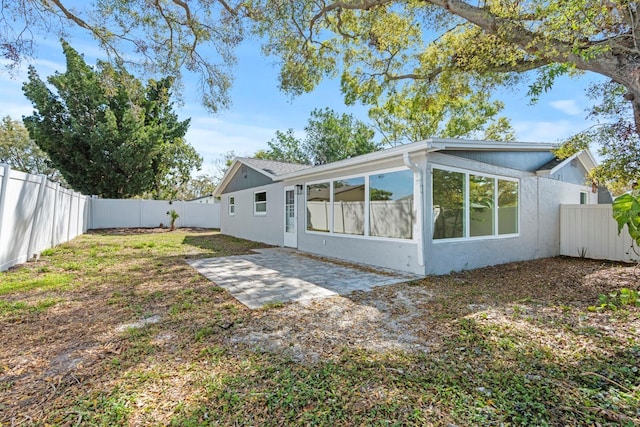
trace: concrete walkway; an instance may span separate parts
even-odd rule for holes
[[[300,253],[292,249],[278,248],[257,249],[255,254],[204,259],[188,260],[189,264],[210,280],[227,290],[237,299],[250,308],[255,309],[270,303],[297,301],[326,298],[338,294],[345,295],[357,290],[368,291],[374,287],[403,282],[417,278],[407,273],[385,270],[374,271],[371,267],[345,266]]]

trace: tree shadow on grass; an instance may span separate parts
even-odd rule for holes
[[[207,232],[209,233],[185,235],[182,244],[193,246],[205,251],[193,256],[187,256],[190,258],[196,258],[217,257],[238,255],[251,254],[253,249],[266,248],[271,246],[261,243],[230,236],[224,235],[217,232]]]

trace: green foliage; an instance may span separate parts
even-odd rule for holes
[[[175,223],[176,221],[179,217],[179,215],[176,210],[172,209],[166,213],[169,216],[170,220],[170,229],[171,231],[175,230]]]
[[[27,130],[21,121],[11,119],[9,116],[4,116],[0,123],[0,163],[8,164],[13,169],[33,174],[43,174],[51,178],[57,177],[57,171],[49,165],[50,162],[46,154],[30,138]]]
[[[202,102],[208,109],[214,112],[229,105],[229,90],[232,78],[231,73],[236,60],[233,50],[242,41],[244,34],[242,18],[246,12],[242,3],[232,8],[226,2],[203,0],[188,1],[104,0],[93,2],[75,2],[71,5],[61,1],[13,0],[3,2],[0,18],[0,57],[6,59],[3,65],[10,70],[16,68],[23,59],[32,57],[39,40],[54,37],[66,37],[72,28],[94,38],[113,63],[126,63],[149,76],[161,74],[175,76],[180,80],[185,73],[197,75]]]
[[[640,195],[637,190],[631,193],[626,193],[618,197],[614,200],[612,208],[613,212],[613,216],[618,225],[618,234],[620,234],[622,230],[626,225],[627,231],[632,240],[632,244],[640,246]]]
[[[306,136],[304,140],[300,140],[295,137],[292,128],[284,132],[277,131],[275,138],[268,142],[269,149],[257,152],[255,156],[258,158],[296,163],[320,165],[372,152],[381,149],[380,145],[373,141],[375,132],[364,123],[356,119],[350,114],[339,114],[329,108],[313,110],[305,128]]]
[[[626,288],[622,288],[618,291],[615,291],[608,294],[600,294],[598,298],[598,306],[588,306],[589,311],[607,311],[605,310],[615,311],[627,307],[640,307],[640,295],[637,290]]]
[[[63,50],[68,64],[65,73],[57,73],[47,79],[48,83],[56,89],[56,94],[42,81],[33,67],[29,68],[29,81],[23,85],[24,92],[34,105],[34,114],[23,119],[31,136],[41,149],[49,155],[51,162],[60,172],[70,186],[82,193],[112,198],[126,198],[152,192],[156,198],[167,196],[178,183],[189,180],[191,169],[200,167],[201,159],[192,147],[183,140],[190,120],[178,121],[170,101],[172,78],[164,78],[158,81],[150,80],[146,87],[121,66],[115,66],[99,61],[96,69],[91,68],[69,44],[63,41]]]

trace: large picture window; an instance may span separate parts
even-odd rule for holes
[[[338,233],[360,235],[364,235],[365,223],[365,181],[364,177],[355,178],[333,181],[333,232]]]
[[[434,168],[433,173],[433,239],[470,238],[488,236],[509,235],[518,234],[518,210],[519,190],[517,181],[482,175]]]
[[[370,236],[411,239],[413,230],[413,199],[413,172],[409,170],[370,175],[369,188],[370,210]]]
[[[307,230],[325,232],[329,232],[330,187],[330,182],[307,185]]]
[[[306,184],[307,231],[316,232],[329,232],[335,234],[342,234],[388,238],[413,239],[414,211],[413,171],[404,169],[399,171],[389,171],[373,175],[345,178],[332,181]]]

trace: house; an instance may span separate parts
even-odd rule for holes
[[[247,158],[236,158],[213,194],[221,198],[221,231],[226,234],[331,257],[419,274],[441,274],[495,264],[559,255],[559,213],[561,204],[598,203],[598,189],[587,182],[587,172],[596,165],[588,150],[559,161],[550,151],[556,145],[536,143],[471,141],[450,139],[429,139],[319,166],[299,165]]]
[[[184,201],[187,202],[192,203],[211,204],[215,204],[219,203],[219,198],[215,197],[212,193],[207,195],[187,200]]]

